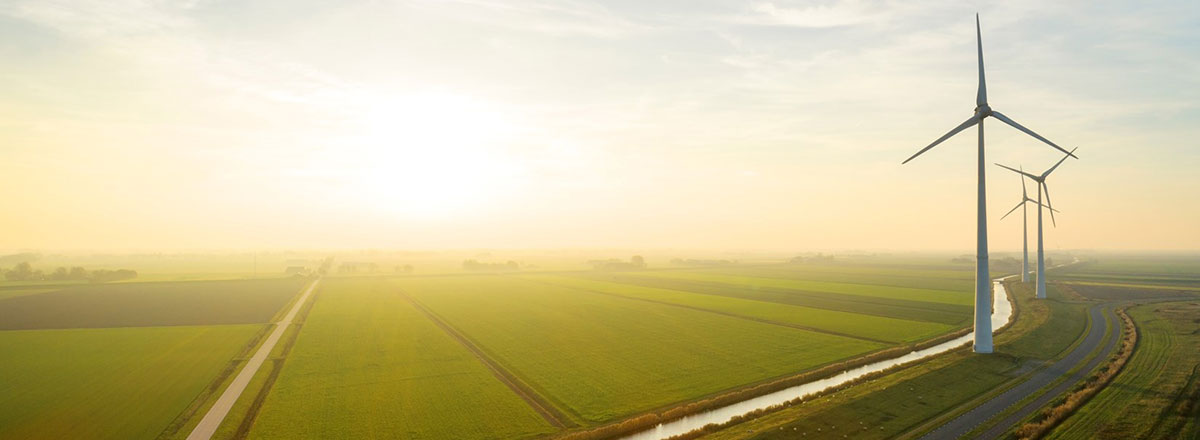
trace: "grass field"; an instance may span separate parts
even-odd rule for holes
[[[970,305],[922,301],[915,299],[866,295],[867,291],[878,286],[856,285],[841,283],[819,283],[839,292],[804,290],[796,288],[808,282],[774,279],[756,284],[746,284],[745,277],[699,273],[665,271],[659,276],[651,272],[623,273],[593,273],[580,275],[594,279],[638,286],[684,291],[838,311],[920,321],[934,322],[954,326],[965,325],[969,322],[972,309]],[[963,293],[964,298],[970,295]]]
[[[698,294],[676,290],[652,288],[576,277],[548,275],[530,275],[523,278],[542,282],[622,296],[716,311],[751,318],[806,327],[814,330],[897,343],[921,340],[952,330],[953,326],[937,323],[907,320],[829,310],[716,295]]]
[[[728,275],[800,280],[903,287],[968,293],[974,290],[974,276],[973,267],[950,268],[940,267],[936,268],[870,264],[791,264],[781,265],[766,265],[706,269],[702,272]]]
[[[125,283],[86,285],[43,293],[0,299],[0,330],[25,329],[122,327],[141,326],[231,324],[265,323],[287,302],[296,295],[305,280],[286,278],[264,280],[209,281],[146,283]]]
[[[1054,430],[1047,438],[1058,439],[1092,438],[1107,439],[1154,439],[1197,438],[1200,434],[1200,350],[1200,305],[1194,302],[1143,305],[1130,309],[1129,313],[1139,330],[1139,341],[1132,358],[1113,382]]]
[[[1200,257],[1192,256],[1145,256],[1101,256],[1081,264],[1058,269],[1048,273],[1057,280],[1072,281],[1087,281],[1103,283],[1141,284],[1156,286],[1200,287]]]
[[[991,390],[1018,375],[1029,363],[1051,358],[1066,349],[1084,332],[1085,306],[1059,301],[1060,295],[1053,287],[1048,292],[1052,301],[1033,301],[1029,284],[1013,288],[1020,314],[1011,329],[999,335],[996,340],[997,354],[980,357],[964,350],[935,358],[913,367],[802,405],[792,407],[756,420],[727,428],[704,438],[719,439],[770,438],[893,438],[950,409]]]
[[[209,384],[263,326],[259,325],[226,326],[0,331],[0,412],[0,439],[110,438],[115,439],[154,439]]]
[[[56,290],[52,288],[5,288],[0,290],[0,300],[8,298],[31,295],[49,292]]]
[[[475,357],[398,295],[394,285],[379,279],[326,279],[299,337],[249,434],[254,439],[329,438],[400,438],[423,439],[458,438],[522,438],[550,432],[554,429],[488,371]]]
[[[684,308],[632,300],[507,277],[483,276],[410,279],[397,281],[397,287],[410,294],[467,335],[535,389],[585,423],[599,422],[819,365],[881,348],[883,344],[768,324]]]

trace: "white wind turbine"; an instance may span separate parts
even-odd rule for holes
[[[1000,220],[1004,219],[1018,208],[1022,208],[1023,212],[1023,254],[1021,278],[1021,282],[1028,282],[1029,267],[1028,256],[1027,217],[1027,203],[1032,202],[1041,206],[1037,201],[1028,197],[1025,182],[1026,177],[1022,174],[1021,178],[1022,186],[1022,200],[1002,217],[1001,216]],[[1056,210],[1051,209],[1054,213]]]
[[[991,281],[989,277],[986,217],[985,173],[983,120],[991,116],[1073,157],[1073,155],[1047,139],[1028,129],[1002,114],[991,109],[987,102],[980,27],[977,13],[977,45],[979,78],[977,93],[977,105],[973,116],[903,162],[908,162],[961,131],[978,124],[977,199],[977,250],[974,322],[974,351],[978,353],[991,353],[993,349],[991,321]]]
[[[1039,206],[1038,212],[1037,243],[1037,251],[1038,255],[1037,268],[1037,275],[1036,298],[1042,299],[1046,298],[1044,253],[1043,242],[1043,234],[1042,209],[1041,196],[1044,188],[1046,196],[1046,204],[1044,205],[1051,213],[1052,222],[1056,227],[1056,221],[1054,216],[1055,210],[1053,209],[1047,185],[1045,179],[1060,165],[1069,157],[1074,157],[1073,153],[1077,148],[1070,151],[1053,166],[1040,175],[1035,175],[997,163],[996,165],[1020,174],[1033,180],[1038,184],[1038,197],[1037,202]]]

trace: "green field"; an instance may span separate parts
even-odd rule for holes
[[[0,330],[24,329],[77,328],[266,323],[286,303],[297,294],[305,280],[289,278],[258,280],[208,281],[145,283],[122,283],[85,285],[31,295],[11,297],[0,300]]]
[[[57,290],[53,288],[4,288],[0,290],[0,300],[8,298],[31,295],[49,292]]]
[[[599,422],[815,366],[882,348],[882,344],[734,318],[690,309],[631,300],[506,277],[490,276],[411,279],[398,281],[396,285],[462,331],[553,402],[585,423]]]
[[[195,327],[186,326],[141,328],[0,331],[0,406],[0,439],[108,438],[117,439],[153,439],[175,419],[220,373],[262,327],[258,325]]]
[[[845,312],[911,320],[932,322],[956,326],[969,324],[972,309],[970,305],[923,301],[917,299],[888,297],[867,294],[879,286],[838,283],[810,283],[802,281],[776,279],[755,283],[748,283],[746,277],[672,271],[659,273],[650,271],[631,273],[592,273],[579,275],[594,279],[637,286],[676,290]],[[824,286],[837,292],[798,289],[799,285],[815,285]],[[971,295],[942,292],[948,295],[960,295],[966,299]],[[749,281],[765,280],[760,277]]]
[[[660,289],[588,279],[577,277],[546,275],[536,276],[530,275],[523,278],[542,282],[622,296],[721,312],[750,318],[800,326],[820,331],[890,342],[910,342],[927,338],[953,330],[952,326],[936,323],[890,318],[745,299],[716,295],[697,294],[678,290]]]
[[[518,438],[553,432],[553,428],[485,368],[475,357],[398,295],[394,284],[376,279],[328,279],[321,290],[296,342],[249,435],[254,439],[333,438]]]
[[[789,264],[787,265],[767,265],[705,269],[701,272],[728,275],[806,281],[844,283],[862,285],[872,285],[928,289],[968,294],[974,290],[974,268],[966,266],[954,269],[942,267],[931,268],[927,266],[909,267],[905,266],[867,264]]]
[[[1090,438],[1109,439],[1163,439],[1200,437],[1200,350],[1200,306],[1193,302],[1142,305],[1128,310],[1139,330],[1139,340],[1132,357],[1113,382],[1054,430],[1047,438],[1056,439]]]
[[[1048,273],[1057,280],[1072,281],[1086,281],[1104,283],[1141,284],[1155,286],[1200,287],[1200,257],[1190,256],[1100,256],[1080,264],[1057,269]]]

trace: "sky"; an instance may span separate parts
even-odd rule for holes
[[[1200,250],[1200,6],[1199,2],[721,1],[430,0],[314,1],[0,0],[0,195],[8,206],[0,215],[0,249],[119,250],[314,248],[653,248],[765,250],[972,250],[975,240],[975,129],[958,135],[903,167],[900,162],[972,115],[976,90],[975,13],[980,13],[990,106],[1078,154],[1048,178],[1058,226],[1046,228],[1046,249]],[[998,251],[1020,249],[1021,221],[1018,214],[999,220],[1022,196],[1018,175],[989,165],[986,178],[991,248]],[[987,160],[1039,172],[1058,160],[1061,153],[993,119],[986,120]],[[1030,240],[1037,221],[1030,210]]]

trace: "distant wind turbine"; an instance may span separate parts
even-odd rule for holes
[[[977,248],[974,325],[974,351],[978,353],[991,353],[993,349],[991,321],[991,281],[989,277],[986,217],[985,167],[984,152],[984,119],[991,116],[1073,157],[1071,153],[1002,114],[991,109],[987,101],[979,17],[977,13],[977,33],[978,67],[979,76],[977,94],[977,105],[973,116],[901,163],[908,162],[961,131],[978,124],[977,199]]]
[[[1041,204],[1035,200],[1028,197],[1025,182],[1026,176],[1020,176],[1022,185],[1022,200],[1002,217],[999,219],[1002,220],[1014,212],[1018,208],[1022,208],[1023,212],[1023,254],[1021,278],[1021,282],[1028,282],[1029,268],[1027,226],[1027,203],[1032,202],[1041,206]]]
[[[1045,268],[1044,259],[1042,209],[1041,196],[1044,188],[1046,196],[1046,203],[1044,206],[1050,210],[1052,222],[1056,227],[1056,222],[1054,214],[1056,211],[1053,209],[1047,185],[1045,179],[1060,165],[1069,157],[1073,157],[1073,153],[1077,148],[1072,150],[1053,166],[1040,175],[1035,175],[997,163],[998,166],[1020,174],[1037,182],[1038,188],[1038,197],[1037,202],[1039,206],[1038,212],[1037,245],[1038,260],[1037,265],[1037,277],[1036,298],[1042,299],[1046,298],[1045,282]]]

